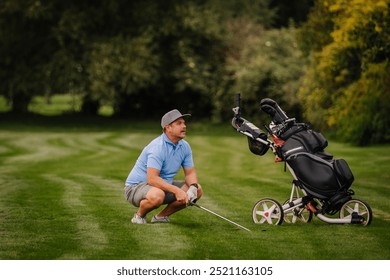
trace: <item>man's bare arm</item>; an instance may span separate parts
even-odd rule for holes
[[[147,184],[160,189],[167,192],[173,193],[178,201],[188,203],[188,198],[185,192],[179,188],[167,182],[159,176],[160,174],[160,170],[153,168],[147,168]]]

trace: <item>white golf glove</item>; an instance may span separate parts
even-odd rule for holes
[[[190,184],[189,190],[188,188],[187,194],[190,204],[194,204],[196,202],[197,198],[197,184],[192,184],[191,186]]]

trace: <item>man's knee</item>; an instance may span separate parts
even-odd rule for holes
[[[160,189],[156,188],[151,188],[153,189],[150,189],[146,196],[146,198],[149,202],[155,206],[159,206],[163,204],[165,196],[165,192]]]

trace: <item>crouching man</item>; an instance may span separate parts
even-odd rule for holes
[[[187,114],[182,115],[179,111],[175,109],[166,113],[161,120],[161,125],[163,129],[163,134],[151,141],[143,150],[137,160],[133,168],[130,172],[125,183],[124,194],[128,202],[138,208],[131,221],[136,224],[147,224],[146,217],[148,213],[164,204],[166,207],[161,210],[158,214],[152,217],[151,223],[165,223],[169,222],[169,216],[178,211],[185,208],[188,204],[195,203],[202,195],[202,189],[198,182],[196,171],[195,171],[191,148],[188,142],[184,140],[186,133],[186,125],[184,117],[191,116]],[[179,181],[173,180],[182,166],[185,177],[185,181]]]

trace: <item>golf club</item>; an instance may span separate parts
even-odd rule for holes
[[[216,216],[228,222],[237,226],[238,227],[247,231],[251,231],[250,230],[230,220],[210,210],[206,208],[195,203],[191,203],[192,206],[195,206],[199,208]]]

